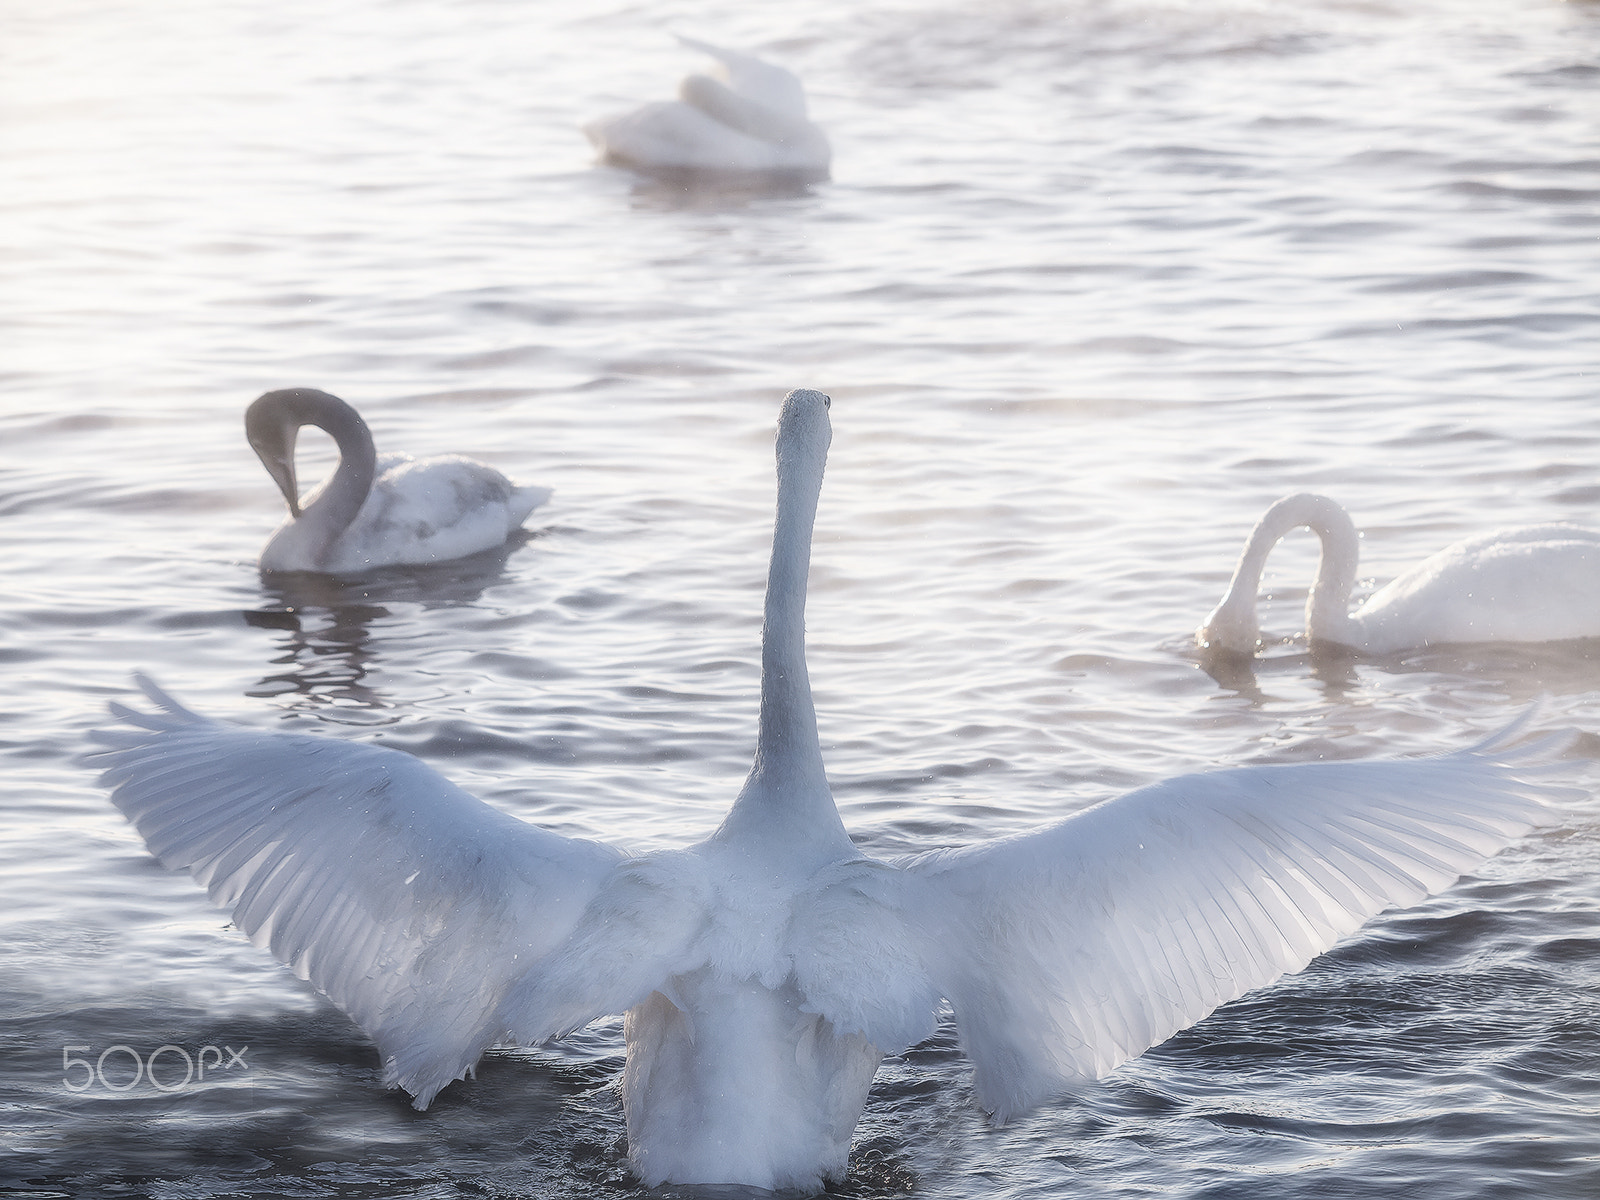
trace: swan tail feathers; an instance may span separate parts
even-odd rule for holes
[[[553,489],[547,486],[529,485],[513,486],[508,502],[509,528],[515,530],[537,509],[549,501],[553,494]]]

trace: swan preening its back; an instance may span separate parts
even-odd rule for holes
[[[291,514],[263,548],[258,565],[265,571],[353,574],[390,566],[420,565],[452,560],[500,546],[552,492],[545,487],[515,485],[496,469],[456,454],[417,459],[398,453],[377,454],[370,431],[356,410],[338,397],[309,387],[267,392],[250,405],[245,418],[247,439],[285,497]],[[306,424],[325,430],[338,446],[339,462],[333,473],[301,502],[295,464],[296,435]]]
[[[495,1043],[540,1044],[608,1014],[626,1013],[623,1088],[630,1162],[642,1181],[814,1190],[845,1174],[850,1140],[879,1060],[927,1038],[948,1001],[984,1108],[1001,1120],[1099,1076],[1233,998],[1302,966],[1386,906],[1415,902],[1540,822],[1564,792],[1539,778],[1540,749],[1506,750],[1506,737],[1433,759],[1253,767],[1175,778],[1097,805],[1036,833],[888,862],[860,854],[846,833],[826,780],[805,660],[804,609],[812,530],[831,435],[827,396],[802,389],[784,399],[777,440],[778,504],[765,605],[758,738],[751,772],[722,824],[698,845],[630,856],[600,843],[555,835],[480,802],[404,752],[313,736],[257,731],[196,716],[145,681],[155,714],[113,706],[126,726],[98,735],[112,797],[165,866],[189,870],[240,927],[342,1007],[377,1042],[387,1083],[409,1090],[420,1109]]]
[[[681,81],[678,100],[657,102],[629,112],[595,120],[582,127],[603,161],[655,175],[762,177],[810,183],[828,178],[831,151],[825,133],[809,119],[803,86],[792,73],[753,56],[680,36],[679,42],[716,60],[713,74],[691,74]]]
[[[1319,536],[1322,554],[1306,606],[1306,636],[1311,643],[1331,643],[1376,655],[1433,645],[1481,642],[1539,642],[1600,636],[1600,533],[1577,526],[1558,524],[1501,530],[1459,541],[1416,565],[1376,592],[1353,613],[1348,611],[1359,559],[1360,538],[1346,510],[1327,496],[1300,492],[1274,502],[1252,530],[1224,597],[1195,634],[1200,647],[1237,655],[1254,655],[1260,637],[1256,607],[1263,567],[1271,550],[1288,532],[1304,525]]]

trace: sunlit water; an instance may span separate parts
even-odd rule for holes
[[[835,434],[818,527],[808,630],[822,736],[843,815],[865,851],[887,856],[1021,830],[1161,776],[1220,765],[1429,752],[1461,746],[1545,695],[1540,724],[1600,731],[1600,658],[1594,646],[1479,647],[1341,664],[1277,642],[1252,674],[1208,675],[1188,646],[1257,514],[1282,493],[1312,487],[1342,499],[1364,531],[1364,587],[1465,534],[1508,523],[1600,520],[1600,8],[1575,2],[1113,3],[642,5],[62,1],[0,10],[0,546],[0,756],[0,1187],[58,1196],[634,1196],[620,1147],[620,1025],[601,1025],[550,1051],[498,1052],[421,1115],[381,1087],[374,1050],[345,1018],[233,931],[192,882],[156,866],[80,760],[87,732],[142,668],[204,712],[410,749],[486,799],[556,830],[649,846],[690,842],[719,820],[749,763],[778,399],[796,385],[831,393]],[[954,1197],[1591,1197],[1600,1194],[1600,816],[1583,806],[1427,904],[1385,916],[1304,973],[1241,1000],[1090,1089],[997,1131],[983,1122],[949,1031],[883,1068],[859,1130],[847,1195]],[[242,409],[259,391],[298,383],[332,389],[363,408],[383,448],[468,451],[557,492],[523,544],[466,568],[286,593],[252,567],[281,503],[242,438]],[[581,120],[667,94],[694,63],[670,31],[758,49],[800,72],[835,147],[834,181],[793,195],[686,194],[590,165]],[[1315,554],[1302,535],[1272,559],[1263,627],[1290,638]],[[132,1068],[162,1047],[155,1088]],[[183,1053],[210,1066],[185,1085]]]

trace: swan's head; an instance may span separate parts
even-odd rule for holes
[[[779,474],[808,464],[820,473],[831,442],[831,425],[829,417],[830,397],[816,390],[796,389],[786,395],[779,416],[776,450]]]
[[[301,514],[295,463],[295,453],[298,431],[304,425],[314,425],[337,436],[336,429],[346,425],[362,425],[361,419],[349,405],[331,394],[312,388],[291,388],[266,392],[250,405],[244,418],[247,439],[284,496],[292,516],[298,518]]]
[[[1195,639],[1199,648],[1209,654],[1252,658],[1257,650],[1260,638],[1259,626],[1252,592],[1248,604],[1236,602],[1231,592],[1211,613],[1196,632]]]

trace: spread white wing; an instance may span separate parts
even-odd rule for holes
[[[977,1100],[1002,1120],[1076,1084],[1092,1080],[1242,994],[1300,968],[1384,908],[1417,902],[1530,829],[1570,790],[1540,781],[1523,754],[1494,755],[1496,739],[1469,750],[1430,759],[1254,767],[1174,778],[1093,807],[1043,831],[906,861],[923,962],[934,985],[951,1003],[965,1050],[974,1062]]]
[[[557,836],[482,803],[413,757],[394,750],[303,735],[256,731],[199,717],[141,678],[140,684],[162,711],[152,715],[113,705],[126,727],[96,734],[112,798],[165,866],[189,871],[257,945],[265,946],[353,1017],[377,1043],[388,1081],[413,1093],[420,1109],[447,1083],[466,1074],[485,1048],[508,1034],[505,1006],[537,960],[567,939],[623,859],[620,852],[598,843]],[[572,1021],[573,998],[562,992],[551,1000],[566,1005],[557,1021]],[[590,996],[595,1012],[618,1011],[603,994]],[[517,1024],[537,1025],[525,1002],[518,1006]]]

